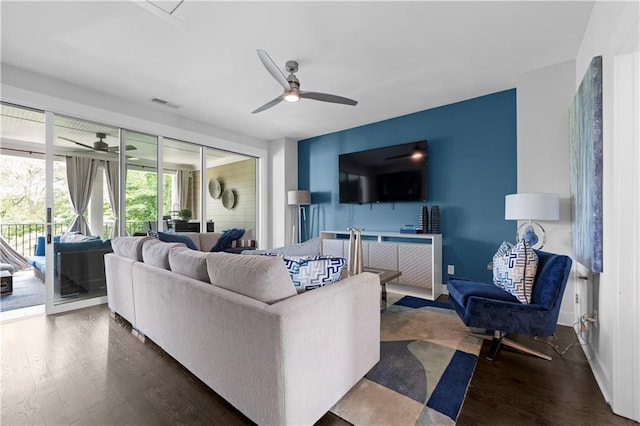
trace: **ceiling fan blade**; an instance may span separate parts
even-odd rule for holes
[[[358,102],[354,100],[348,98],[335,95],[328,94],[316,92],[304,92],[300,91],[300,98],[305,98],[310,99],[327,102],[349,105],[353,106],[357,105]]]
[[[267,70],[282,86],[285,90],[289,90],[290,86],[284,74],[278,67],[275,63],[267,53],[266,51],[258,49],[257,51],[259,58],[264,66]]]
[[[394,156],[385,158],[385,160],[390,160],[397,159],[408,158],[412,157],[412,154],[404,154],[402,155]]]
[[[58,139],[60,139],[68,141],[78,145],[92,150],[94,149],[93,147],[76,141],[65,137],[59,136],[58,135]]]
[[[270,108],[276,105],[281,102],[284,98],[284,95],[281,95],[276,98],[272,100],[260,107],[253,111],[252,110],[252,114],[255,114]]]
[[[385,160],[389,160],[409,158],[415,161],[426,159],[426,152],[422,149],[421,149],[419,145],[416,145],[412,151],[408,153],[389,157],[385,158]]]

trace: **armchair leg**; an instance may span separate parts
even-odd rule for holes
[[[502,346],[503,345],[507,346],[528,354],[539,357],[546,360],[551,361],[552,357],[543,353],[521,344],[505,337],[507,334],[500,331],[494,331],[493,337],[489,335],[485,335],[474,333],[471,335],[487,340],[491,340],[491,344],[487,354],[486,359],[493,362]]]
[[[552,357],[528,347],[504,337],[502,339],[502,343],[505,345],[513,348],[528,354],[536,356],[546,360],[551,361]]]
[[[499,350],[500,350],[501,344],[503,340],[501,337],[494,336],[487,354],[486,359],[492,362],[493,362]]]

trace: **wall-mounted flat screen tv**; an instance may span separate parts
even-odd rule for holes
[[[370,203],[391,202],[426,201],[427,193],[427,140],[339,155],[339,203]]]

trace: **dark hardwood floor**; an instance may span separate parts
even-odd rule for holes
[[[489,342],[485,342],[461,411],[458,418],[458,424],[463,425],[629,425],[638,423],[613,414],[609,405],[605,401],[592,373],[584,352],[579,346],[575,346],[562,356],[558,355],[552,347],[531,337],[509,335],[515,340],[525,345],[552,356],[553,360],[549,361],[521,353],[504,347],[495,361],[491,362],[485,359],[489,346]],[[554,343],[562,349],[577,340],[571,327],[558,326],[556,333],[558,341]]]
[[[124,321],[110,318],[108,307],[104,305],[48,317],[42,316],[2,324],[1,404],[0,425],[78,424],[83,425],[99,425],[124,424],[143,425],[182,424],[243,425],[251,422],[151,342],[141,343],[130,332],[130,326]],[[484,359],[487,348],[485,344],[458,421],[459,425],[540,425],[577,425],[636,424],[613,414],[601,395],[582,352],[578,347],[561,358],[549,346],[531,339],[520,339],[555,357],[551,362],[507,350],[492,364]],[[561,326],[558,334],[561,348],[573,341],[572,329]],[[329,413],[317,423],[321,425],[340,425],[348,423]]]

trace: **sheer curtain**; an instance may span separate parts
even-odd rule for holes
[[[179,205],[179,209],[190,208],[187,204],[188,198],[189,180],[191,176],[191,171],[185,170],[177,170],[176,175],[176,190],[177,201]]]
[[[68,232],[77,231],[85,235],[91,235],[90,229],[87,221],[84,215],[87,209],[98,166],[98,160],[82,157],[66,157],[66,172],[70,201],[75,217],[69,226]]]
[[[119,198],[119,165],[118,161],[114,161],[106,160],[104,164],[105,173],[112,213],[114,218],[110,234],[110,239],[121,235],[119,227],[120,219],[118,214]]]

